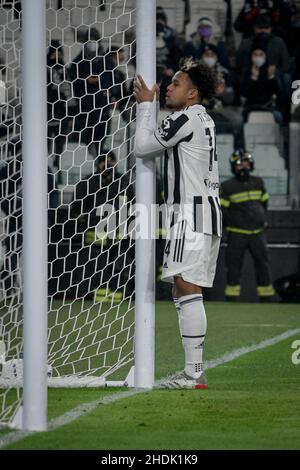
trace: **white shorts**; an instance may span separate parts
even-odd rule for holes
[[[201,287],[212,287],[214,279],[221,238],[217,236],[202,233],[194,232],[186,220],[181,220],[175,224],[169,232],[166,241],[166,245],[164,254],[162,275],[161,279],[166,282],[174,283],[174,276],[182,277],[186,281]]]

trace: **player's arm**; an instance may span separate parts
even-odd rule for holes
[[[144,158],[147,157],[154,157],[158,152],[162,151],[163,147],[157,140],[154,135],[157,125],[158,100],[154,105],[155,97],[158,97],[159,91],[159,87],[155,84],[150,90],[147,86],[142,77],[138,75],[134,82],[134,90],[133,95],[135,96],[137,103],[137,115],[138,115],[136,132],[135,137],[135,153],[136,157]]]
[[[184,111],[179,111],[164,119],[160,127],[156,127],[156,116],[154,102],[154,97],[158,92],[158,88],[156,84],[152,89],[148,89],[142,77],[138,76],[138,80],[136,80],[134,94],[138,103],[139,123],[137,127],[135,143],[135,155],[142,158],[147,157],[155,157],[161,150],[171,148],[183,141],[189,142],[193,135],[193,131],[187,115]]]

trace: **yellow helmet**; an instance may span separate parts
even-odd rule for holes
[[[235,169],[237,164],[238,165],[243,161],[247,160],[250,164],[250,171],[253,171],[254,167],[254,160],[250,152],[247,151],[243,149],[238,149],[234,151],[230,157],[229,162],[230,160],[231,170],[234,175],[235,173]]]

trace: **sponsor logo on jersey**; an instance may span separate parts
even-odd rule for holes
[[[161,138],[166,141],[169,141],[181,128],[189,120],[187,116],[185,114],[181,114],[180,116],[175,119],[173,119],[167,118],[163,120],[158,132]]]
[[[204,179],[205,186],[210,189],[214,190],[219,189],[220,185],[219,186],[219,182],[212,182],[212,181],[208,179]]]
[[[161,125],[159,129],[158,130],[159,135],[163,138],[166,138],[168,136],[168,132],[170,128],[170,121],[168,119],[164,119],[166,120],[163,120]]]

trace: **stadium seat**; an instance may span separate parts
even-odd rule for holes
[[[268,144],[269,145],[261,144],[256,144],[254,145],[247,146],[247,150],[249,150],[253,155],[255,162],[255,167],[258,169],[262,169],[267,171],[276,170],[282,170],[285,168],[285,164],[284,160],[280,155],[278,149],[276,145]]]
[[[279,124],[275,123],[276,122],[271,123],[269,122],[264,124],[255,122],[248,122],[244,124],[244,129],[245,145],[248,150],[249,145],[258,144],[276,144],[280,150],[281,144],[281,137],[280,128]]]
[[[270,195],[286,195],[287,193],[287,170],[283,170],[282,172],[276,172],[276,176],[272,176],[268,175],[264,176],[263,172],[255,172],[254,175],[257,175],[262,177],[264,181],[266,189]]]
[[[248,114],[248,118],[247,123],[252,123],[269,124],[276,123],[273,113],[269,111],[252,111]]]
[[[217,149],[219,168],[220,183],[232,176],[229,162],[229,158],[232,153],[234,149],[234,139],[232,134],[217,134],[216,139],[217,145]]]
[[[288,174],[283,159],[280,155],[276,145],[269,144],[267,145],[255,145],[251,148],[249,146],[249,151],[253,154],[255,162],[255,169],[254,174],[263,178],[266,186],[267,191],[271,194],[287,194],[287,188]]]

